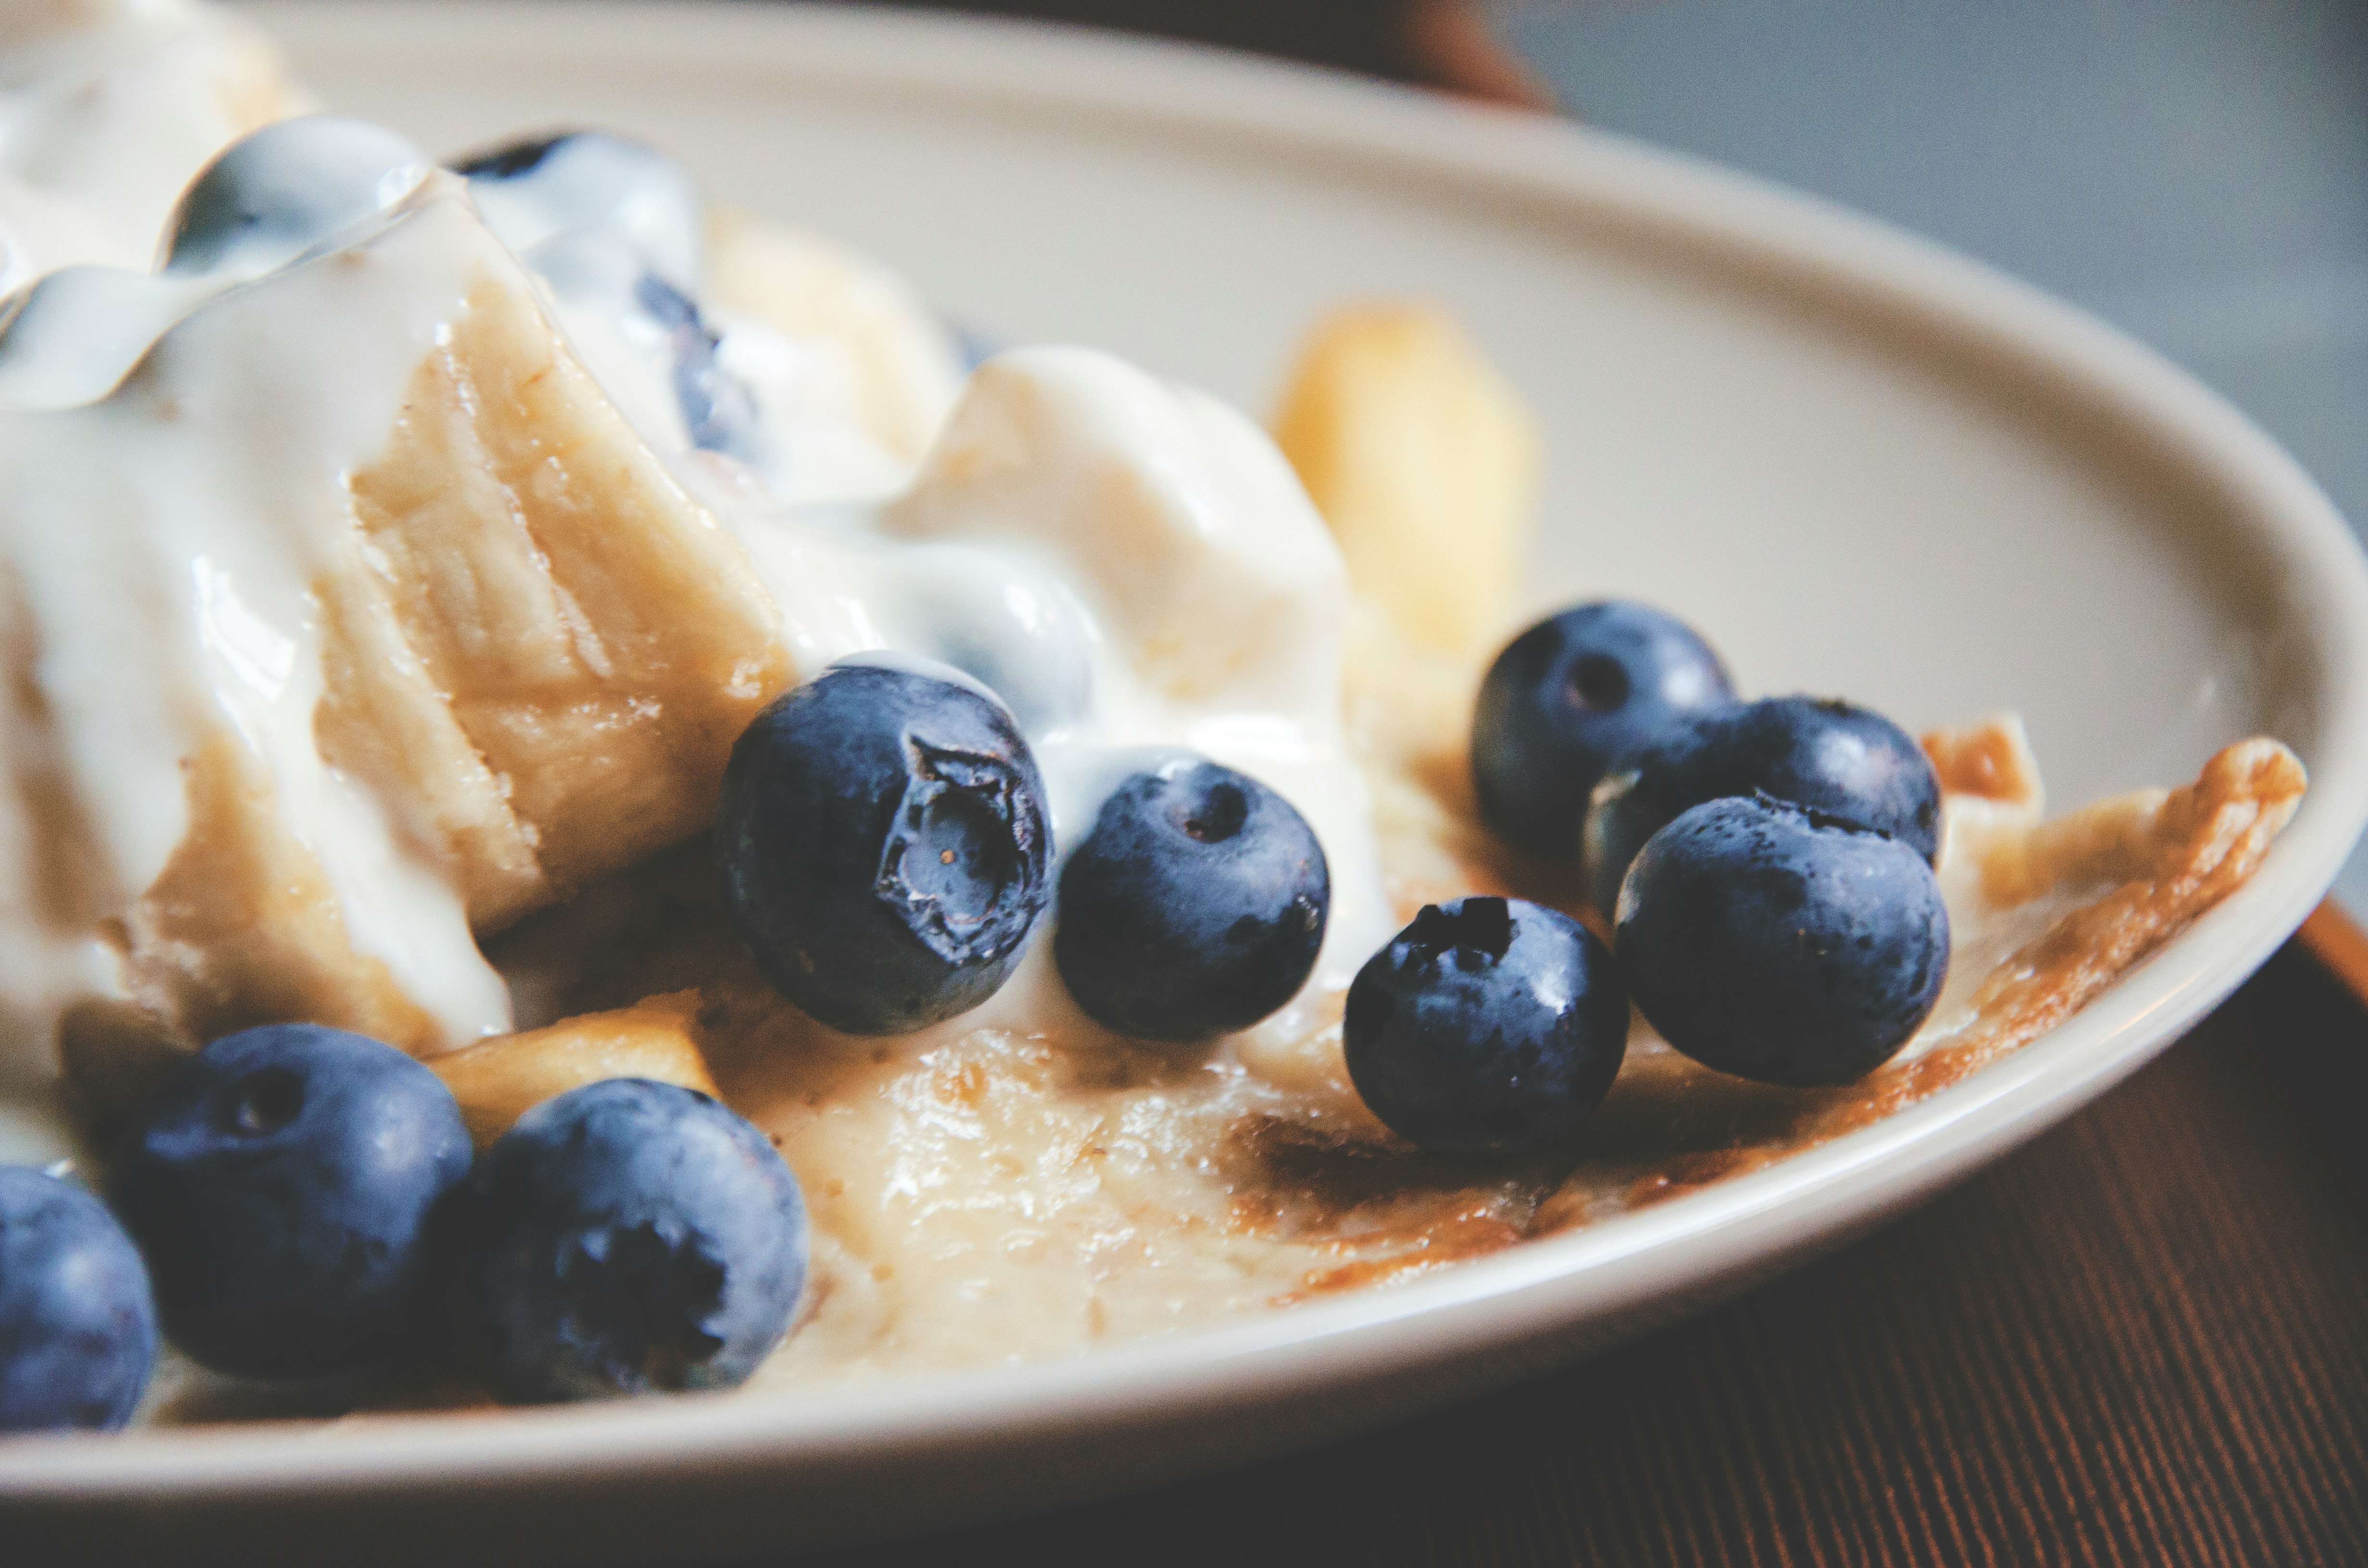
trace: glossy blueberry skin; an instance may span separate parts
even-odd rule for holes
[[[166,1334],[197,1360],[222,1371],[262,1378],[301,1378],[356,1370],[396,1360],[415,1347],[425,1320],[439,1205],[470,1169],[472,1144],[454,1097],[432,1071],[394,1048],[356,1034],[304,1023],[256,1028],[217,1040],[180,1067],[126,1137],[112,1164],[108,1195],[148,1261]]]
[[[1930,1014],[1942,988],[1949,960],[1950,926],[1937,881],[1922,856],[1907,844],[1762,796],[1722,799],[1691,808],[1651,838],[1632,866],[1618,902],[1615,950],[1637,1006],[1675,1049],[1716,1070],[1766,1083],[1800,1086],[1850,1083],[1896,1054]]]
[[[1008,978],[1052,892],[1043,789],[1033,756],[1008,712],[983,689],[946,666],[899,661],[837,664],[766,707],[735,744],[723,781],[713,836],[728,911],[761,970],[780,994],[824,1024],[857,1035],[905,1032],[962,1013],[989,998]]]
[[[1565,863],[1577,859],[1588,794],[1609,764],[1679,715],[1733,701],[1733,683],[1716,653],[1691,629],[1663,612],[1631,600],[1586,603],[1539,621],[1502,650],[1485,678],[1475,709],[1470,757],[1483,818],[1506,840],[1533,854]]]
[[[1315,834],[1291,802],[1255,778],[1206,760],[1183,757],[1127,778],[1106,800],[1087,836],[1068,854],[1060,876],[1053,955],[1065,986],[1085,1013],[1121,1035],[1185,1042],[1247,1027],[1281,1007],[1305,983],[1322,945],[1329,907],[1328,868]]]
[[[707,1095],[644,1079],[609,1079],[572,1090],[533,1108],[487,1151],[468,1185],[458,1250],[463,1307],[504,1395],[529,1403],[737,1386],[787,1333],[808,1269],[807,1218],[796,1178],[762,1132]]]
[[[198,273],[229,266],[248,276],[282,264],[400,199],[433,165],[415,145],[384,128],[339,116],[313,115],[275,122],[240,140],[218,155],[184,192],[169,222],[165,271],[179,274]]]
[[[1579,924],[1558,912],[1523,901],[1475,896],[1421,909],[1416,919],[1363,967],[1349,989],[1343,1030],[1347,1066],[1361,1099],[1392,1130],[1429,1151],[1464,1156],[1510,1156],[1536,1151],[1567,1137],[1596,1109],[1610,1088],[1624,1055],[1629,1016],[1626,996],[1611,952]]]
[[[666,334],[674,359],[673,388],[693,446],[756,461],[761,455],[761,431],[757,403],[747,385],[723,369],[718,359],[719,335],[709,328],[693,301],[654,271],[643,275],[635,287],[634,301],[639,309]]]
[[[148,1381],[157,1354],[156,1315],[148,1274],[137,1250],[102,1202],[82,1189],[28,1167],[0,1167],[0,1432],[116,1428],[128,1420]]]
[[[1688,809],[1710,800],[1761,792],[1897,838],[1930,862],[1938,849],[1941,794],[1937,775],[1916,741],[1883,716],[1843,701],[1794,697],[1770,699],[1679,718],[1616,762],[1594,790],[1583,838],[1590,900],[1611,920],[1628,864],[1648,838]]]

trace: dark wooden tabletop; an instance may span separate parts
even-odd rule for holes
[[[1303,1455],[1042,1517],[835,1558],[841,1568],[958,1562],[1309,1565],[1871,1565],[1987,1563],[2304,1565],[2368,1563],[2368,940],[2327,914],[2193,1033],[2098,1104],[1889,1228],[1694,1319],[1513,1390]],[[1019,0],[976,6],[1170,31],[1508,99],[1531,91],[1453,4],[1341,0]]]

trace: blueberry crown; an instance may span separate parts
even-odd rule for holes
[[[873,890],[919,941],[950,964],[962,966],[1008,951],[1031,921],[1038,903],[1030,894],[1042,857],[1037,852],[1038,824],[1033,814],[1019,808],[1019,794],[1026,786],[1011,761],[983,753],[936,746],[907,733],[907,782],[882,850]],[[937,853],[953,877],[931,876],[934,868],[914,861],[915,855],[927,857],[933,829],[967,825],[962,851],[947,846]],[[948,897],[955,884],[965,884],[985,897],[956,899]],[[1014,881],[1021,883],[1018,897],[997,896]]]
[[[1403,937],[1409,959],[1419,963],[1453,953],[1460,967],[1470,968],[1502,960],[1512,943],[1514,928],[1508,900],[1501,897],[1473,896],[1459,900],[1452,910],[1435,904],[1424,904]]]

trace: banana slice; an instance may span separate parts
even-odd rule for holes
[[[946,329],[894,273],[828,240],[726,208],[715,208],[708,218],[707,296],[715,306],[763,323],[794,340],[811,357],[801,381],[805,396],[825,410],[847,417],[888,453],[906,463],[917,462],[944,421],[961,383],[963,369]]]
[[[1374,303],[1336,311],[1319,323],[1303,348],[1273,421],[1273,435],[1338,540],[1355,585],[1419,642],[1447,653],[1476,655],[1501,638],[1513,609],[1516,580],[1533,522],[1541,466],[1539,436],[1531,414],[1451,316],[1434,307]]]
[[[0,418],[0,653],[9,679],[1,712],[0,949],[11,961],[9,1054],[47,1014],[78,1080],[108,1081],[108,1054],[149,1056],[255,1023],[298,1017],[355,1028],[430,1053],[508,1028],[507,995],[473,938],[702,826],[732,743],[756,709],[793,677],[775,605],[733,538],[689,497],[568,350],[529,274],[484,231],[456,179],[436,175],[362,237],[204,303],[165,335],[114,393],[80,407]]]
[[[489,255],[459,310],[437,329],[442,342],[414,370],[385,457],[351,479],[356,549],[330,591],[341,609],[326,651],[334,675],[322,717],[331,762],[375,779],[465,882],[473,925],[493,927],[704,825],[730,746],[756,709],[791,679],[776,634],[779,613],[734,540],[689,499],[560,339],[522,273]]]
[[[686,991],[653,996],[626,1008],[575,1017],[541,1029],[498,1037],[436,1059],[431,1064],[457,1098],[474,1142],[482,1148],[495,1141],[528,1109],[558,1094],[608,1078],[637,1077],[672,1084],[714,1096],[719,1093],[693,1036],[700,993]]]

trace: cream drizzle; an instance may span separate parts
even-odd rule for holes
[[[509,998],[474,945],[451,874],[408,849],[381,801],[321,760],[312,724],[323,686],[321,612],[312,587],[353,544],[346,481],[382,456],[411,379],[478,275],[518,267],[455,176],[436,174],[371,222],[260,277],[66,272],[19,301],[0,351],[0,469],[16,477],[0,506],[0,557],[11,583],[9,645],[31,651],[17,677],[39,700],[10,710],[0,749],[20,788],[0,798],[0,953],[8,956],[5,1057],[29,1084],[45,1077],[51,1020],[74,999],[116,993],[111,952],[40,889],[29,768],[49,767],[85,819],[97,856],[73,904],[121,912],[154,881],[188,828],[180,765],[228,723],[268,768],[280,823],[324,864],[357,951],[379,960],[454,1043],[509,1027]],[[931,457],[914,474],[796,382],[801,345],[768,328],[728,318],[720,352],[752,373],[782,461],[768,474],[689,446],[660,354],[630,319],[543,288],[544,309],[640,432],[743,542],[784,611],[784,638],[801,670],[871,649],[954,658],[1011,685],[1030,716],[1059,834],[1075,834],[1131,759],[1191,747],[1264,779],[1302,808],[1327,847],[1335,908],[1315,987],[1338,987],[1388,928],[1363,785],[1341,736],[1338,680],[1348,586],[1337,550],[1272,444],[1240,414],[1085,349],[1021,349],[974,376]],[[997,1017],[1053,1013],[1037,963],[989,1009]]]

